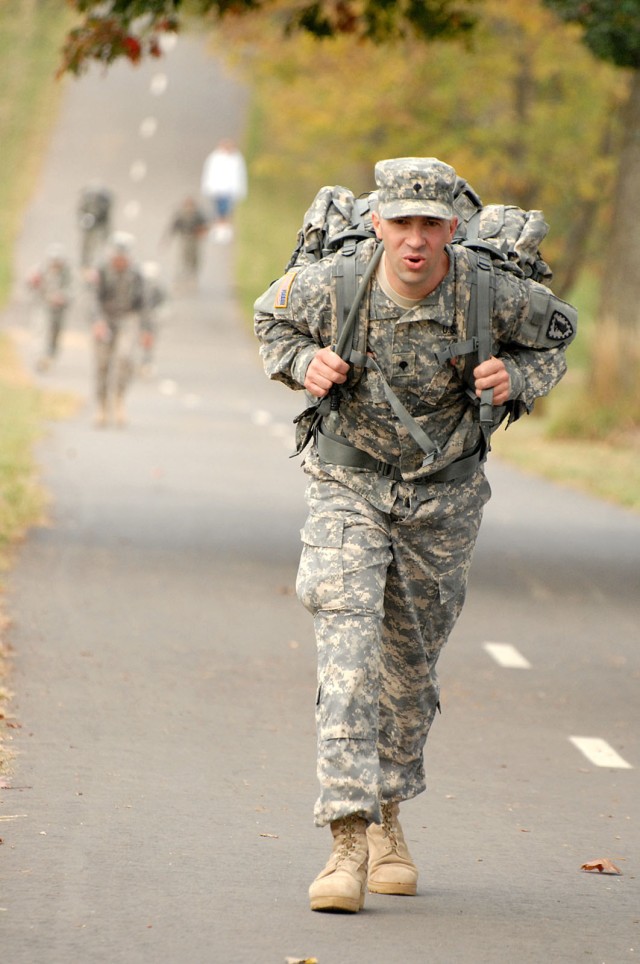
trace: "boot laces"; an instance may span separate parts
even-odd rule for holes
[[[384,833],[389,839],[394,850],[397,850],[398,845],[397,832],[397,827],[394,822],[393,817],[392,805],[383,803],[381,808],[383,817],[382,828]]]
[[[342,825],[339,840],[339,853],[340,857],[347,858],[351,852],[355,849],[356,843],[356,822],[358,818],[356,814],[345,817]]]

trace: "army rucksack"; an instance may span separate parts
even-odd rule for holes
[[[107,225],[112,205],[112,195],[107,189],[99,188],[87,188],[82,193],[78,208],[81,226],[90,231],[93,227]]]
[[[493,408],[491,391],[483,392],[479,402],[475,394],[473,369],[491,355],[491,307],[495,283],[494,270],[502,270],[548,285],[552,277],[551,270],[538,249],[549,230],[541,211],[526,211],[515,205],[483,204],[475,190],[462,178],[457,177],[454,192],[454,210],[459,220],[453,242],[468,249],[476,266],[476,275],[464,337],[436,356],[441,365],[455,357],[464,357],[463,376],[467,392],[478,409],[478,416],[487,444],[491,433],[506,415],[506,407]],[[377,198],[376,192],[357,197],[347,188],[340,186],[324,186],[319,190],[305,214],[297,236],[297,242],[285,270],[302,267],[339,252],[334,267],[337,315],[336,352],[356,366],[349,383],[352,389],[364,370],[356,362],[366,354],[367,332],[362,330],[364,318],[357,310],[377,263],[376,257],[366,266],[355,256],[360,242],[376,237],[370,213],[375,210]],[[303,446],[327,409],[328,401],[323,399],[318,405],[318,418],[314,419]],[[339,403],[339,390],[332,392],[331,404],[335,409]],[[387,398],[395,411],[395,396],[387,385]]]

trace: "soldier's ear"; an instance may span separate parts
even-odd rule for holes
[[[381,220],[377,212],[373,211],[371,214],[372,222],[376,235],[379,240],[382,240],[381,224]]]

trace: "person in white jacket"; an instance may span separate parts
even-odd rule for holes
[[[232,239],[232,214],[237,203],[245,198],[247,193],[247,176],[246,165],[242,154],[231,140],[223,139],[207,157],[204,163],[201,182],[201,191],[211,207],[213,219],[213,239],[224,243]]]

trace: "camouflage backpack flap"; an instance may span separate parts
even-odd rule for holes
[[[540,210],[526,211],[515,205],[492,204],[484,205],[475,190],[459,177],[454,190],[454,209],[460,221],[453,241],[480,250],[487,250],[492,257],[503,262],[502,267],[526,278],[548,284],[552,278],[552,271],[541,255],[539,248],[550,229]]]
[[[317,261],[339,249],[347,239],[359,240],[375,236],[370,214],[375,202],[375,195],[368,195],[357,199],[349,189],[337,185],[321,187],[304,216],[302,226],[298,232],[296,246],[286,267],[285,272],[296,266],[302,266]]]
[[[82,213],[95,217],[96,222],[101,222],[106,220],[110,211],[111,205],[111,197],[107,191],[90,189],[83,192],[80,203],[80,209]]]

